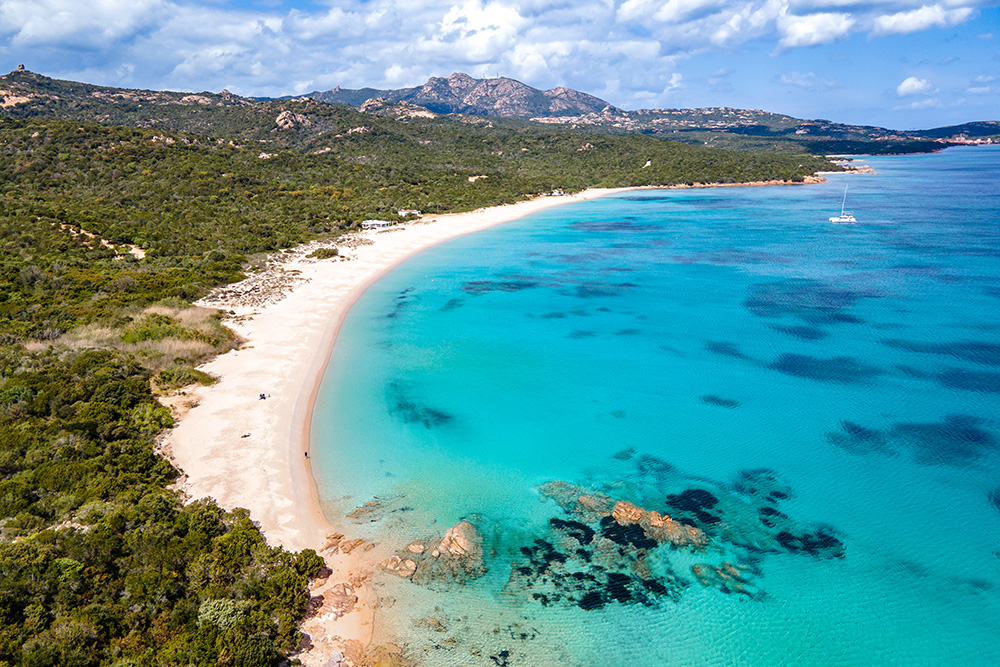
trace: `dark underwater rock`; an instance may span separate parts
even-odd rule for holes
[[[421,424],[428,429],[444,426],[454,421],[454,416],[442,410],[432,407],[419,404],[406,395],[403,385],[398,382],[391,382],[388,389],[389,412],[398,416],[407,424]]]
[[[730,409],[734,409],[740,406],[740,402],[736,400],[725,398],[712,394],[708,395],[703,395],[699,398],[702,402],[707,404]]]
[[[751,358],[742,352],[736,343],[724,341],[706,341],[704,345],[705,350],[717,355],[739,359],[749,360]]]
[[[955,465],[964,465],[975,461],[988,452],[995,451],[998,447],[997,436],[979,427],[984,421],[976,416],[957,414],[949,414],[941,422],[923,423],[895,423],[889,433],[890,437],[901,445],[907,447],[918,462],[927,464],[940,463]]]
[[[797,535],[784,531],[777,534],[776,539],[788,551],[800,553],[806,553],[810,555],[840,558],[844,558],[844,547],[841,541],[834,536],[830,530],[825,528],[819,528],[813,531],[804,532]]]
[[[879,453],[892,455],[905,450],[918,462],[924,464],[968,465],[976,462],[986,454],[1000,449],[1000,442],[993,433],[982,428],[985,420],[971,415],[949,414],[938,422],[897,422],[886,430],[873,429],[845,420],[841,422],[841,432],[827,433],[827,440],[853,454]]]
[[[985,371],[973,371],[957,368],[950,368],[937,374],[937,381],[944,387],[982,393],[1000,393],[1000,373]]]
[[[524,290],[537,288],[541,286],[540,282],[529,279],[510,279],[506,280],[486,280],[470,281],[463,285],[462,290],[469,294],[478,295],[493,292],[518,292]]]
[[[880,341],[883,345],[915,353],[948,356],[973,363],[990,366],[1000,366],[1000,345],[982,341],[952,341],[937,343],[922,343],[897,339],[887,339]]]
[[[612,517],[608,516],[601,519],[601,534],[615,543],[626,546],[631,545],[638,549],[652,549],[657,547],[657,541],[647,537],[645,532],[639,524],[621,524]]]
[[[851,357],[845,357],[823,358],[791,353],[783,353],[768,368],[790,375],[823,382],[846,384],[862,383],[883,373],[882,369],[861,362]]]
[[[827,434],[828,441],[852,454],[865,454],[878,452],[890,454],[895,453],[894,449],[890,446],[887,434],[879,430],[868,428],[854,422],[844,420],[840,422],[841,432],[831,432]]]
[[[754,315],[765,318],[777,318],[785,316],[793,316],[811,324],[819,324],[858,321],[842,312],[864,295],[811,279],[789,279],[780,281],[752,285],[744,305]]]
[[[828,332],[818,327],[805,325],[786,326],[774,325],[771,328],[782,333],[784,333],[798,339],[811,341],[820,340],[828,336]]]

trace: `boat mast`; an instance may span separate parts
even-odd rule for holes
[[[846,203],[847,186],[845,183],[845,191],[843,196],[842,205],[842,209],[841,216],[843,216],[845,211]]]

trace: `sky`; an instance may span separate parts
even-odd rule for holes
[[[898,129],[923,129],[977,120],[1000,120],[1000,0],[396,0],[0,0],[0,70],[19,66],[51,77],[119,87],[219,92],[223,89],[245,96],[279,96],[340,87],[396,88],[420,85],[430,77],[462,72],[478,77],[507,76],[541,89],[565,86],[593,94],[623,109],[728,106]]]

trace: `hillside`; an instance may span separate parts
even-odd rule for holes
[[[321,573],[322,560],[309,550],[296,554],[270,547],[245,511],[225,512],[208,500],[186,505],[172,486],[180,473],[158,454],[157,436],[173,419],[156,397],[192,383],[212,383],[196,365],[239,344],[215,312],[190,304],[209,290],[257,270],[273,252],[306,241],[334,241],[364,218],[393,216],[401,207],[444,212],[500,204],[556,189],[575,190],[592,186],[801,179],[830,163],[809,156],[712,150],[645,136],[588,132],[512,119],[438,115],[408,104],[368,104],[365,111],[314,101],[251,100],[226,93],[186,93],[120,89],[56,80],[23,70],[0,77],[0,666],[225,665],[244,667],[278,664],[300,644],[299,623],[307,611],[309,580]]]
[[[899,131],[881,127],[852,125],[824,120],[805,120],[771,112],[724,107],[704,108],[622,110],[598,98],[565,87],[541,91],[508,78],[476,79],[457,72],[447,78],[432,78],[423,86],[391,90],[335,88],[329,91],[308,93],[307,98],[359,107],[371,100],[404,101],[440,113],[458,113],[521,118],[543,123],[617,134],[638,133],[660,136],[681,142],[745,150],[788,150],[823,154],[924,152],[989,138],[1000,141],[1000,122],[990,121],[927,130]]]

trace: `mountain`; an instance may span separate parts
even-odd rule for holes
[[[510,78],[476,79],[464,73],[454,73],[447,78],[431,77],[423,86],[391,90],[365,88],[354,90],[337,87],[329,91],[308,93],[305,97],[331,103],[341,103],[359,107],[368,100],[380,98],[390,102],[406,102],[443,114],[454,113],[521,118],[571,116],[618,110],[607,102],[591,95],[563,87],[542,91]]]
[[[880,127],[853,125],[818,119],[807,120],[770,112],[729,107],[623,110],[585,93],[562,87],[541,91],[509,78],[475,79],[459,72],[446,78],[434,77],[421,86],[396,90],[341,89],[279,99],[257,99],[238,96],[225,91],[196,93],[123,89],[53,79],[22,69],[0,77],[0,115],[19,118],[46,116],[94,121],[107,125],[123,125],[205,134],[240,141],[256,141],[283,147],[322,149],[329,138],[363,125],[357,118],[348,120],[346,104],[368,115],[413,118],[422,114],[460,114],[451,121],[466,123],[480,120],[509,128],[528,126],[615,135],[643,134],[688,144],[741,150],[806,152],[814,155],[910,153],[936,150],[949,146],[1000,141],[1000,121],[982,121],[926,130],[899,131]]]
[[[804,151],[815,154],[926,152],[952,145],[994,142],[1000,138],[1000,121],[985,121],[928,130],[899,131],[881,127],[844,124],[822,119],[800,119],[773,112],[726,107],[623,110],[589,94],[563,87],[542,91],[509,78],[477,79],[463,73],[455,73],[446,78],[432,77],[422,86],[392,90],[335,88],[324,92],[316,91],[303,96],[310,99],[353,106],[367,111],[376,100],[416,105],[440,114],[457,113],[482,116],[516,118],[547,124],[614,134],[647,134],[691,144],[746,150],[781,150]]]

